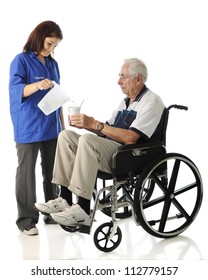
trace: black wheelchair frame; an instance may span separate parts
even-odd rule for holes
[[[122,238],[122,233],[118,225],[118,220],[127,218],[132,216],[136,224],[140,225],[150,234],[156,237],[163,238],[168,238],[176,236],[180,234],[187,229],[196,217],[201,206],[203,194],[203,188],[202,179],[199,171],[195,164],[187,157],[178,153],[166,153],[166,133],[170,109],[175,108],[175,109],[188,110],[187,106],[177,105],[172,105],[167,108],[165,108],[159,124],[149,143],[122,145],[114,154],[112,160],[112,174],[106,173],[99,171],[96,179],[101,179],[103,183],[102,188],[98,190],[97,180],[93,196],[94,200],[94,207],[92,212],[92,216],[88,225],[61,226],[65,231],[72,232],[78,231],[84,233],[90,234],[94,220],[96,211],[99,210],[111,218],[111,221],[100,225],[94,232],[94,242],[96,247],[103,252],[108,252],[112,251],[118,247]],[[110,179],[113,183],[109,186],[105,185]],[[162,141],[154,141],[159,138]]]

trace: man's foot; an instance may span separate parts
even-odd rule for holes
[[[34,205],[35,209],[39,211],[43,214],[48,215],[52,213],[57,213],[63,211],[67,208],[70,208],[70,206],[67,202],[66,200],[61,197],[60,197],[53,200],[49,200],[48,202],[44,203],[35,203]]]
[[[38,235],[38,229],[34,226],[35,227],[31,227],[23,230],[23,233],[30,236],[37,235]]]
[[[65,211],[63,211],[59,213],[51,213],[50,216],[53,220],[59,224],[67,226],[80,224],[83,225],[88,225],[90,221],[90,216],[86,214],[86,212],[78,205],[80,204],[76,204],[67,209],[66,207]]]

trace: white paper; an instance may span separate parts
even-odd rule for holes
[[[38,107],[42,110],[45,115],[48,115],[56,110],[62,106],[66,102],[71,100],[69,96],[57,83],[53,82],[54,83],[54,87],[46,94],[38,104]]]

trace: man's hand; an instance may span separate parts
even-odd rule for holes
[[[90,117],[84,114],[76,114],[74,115],[68,116],[68,121],[69,125],[79,128],[82,128],[90,130],[94,130],[96,129],[95,122],[96,122],[94,118],[92,117]],[[73,122],[73,126],[72,124]]]

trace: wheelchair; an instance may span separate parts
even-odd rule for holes
[[[111,218],[111,221],[100,225],[94,232],[94,243],[97,248],[104,252],[111,252],[119,246],[122,238],[122,232],[118,225],[119,221],[128,217],[132,217],[137,225],[141,225],[147,233],[159,238],[169,238],[174,237],[182,233],[189,227],[196,217],[201,207],[203,195],[203,188],[202,179],[199,171],[194,162],[184,155],[177,153],[166,153],[166,132],[170,109],[175,109],[188,110],[187,106],[177,105],[172,105],[164,109],[160,122],[155,132],[148,143],[129,144],[120,146],[113,156],[112,161],[112,172],[111,174],[98,171],[93,197],[94,199],[94,205],[89,225],[60,226],[65,230],[69,232],[73,232],[78,231],[84,233],[90,234],[94,220],[96,211],[99,210]],[[99,191],[97,181],[102,180],[102,187]],[[110,186],[107,186],[107,182],[111,182]]]

